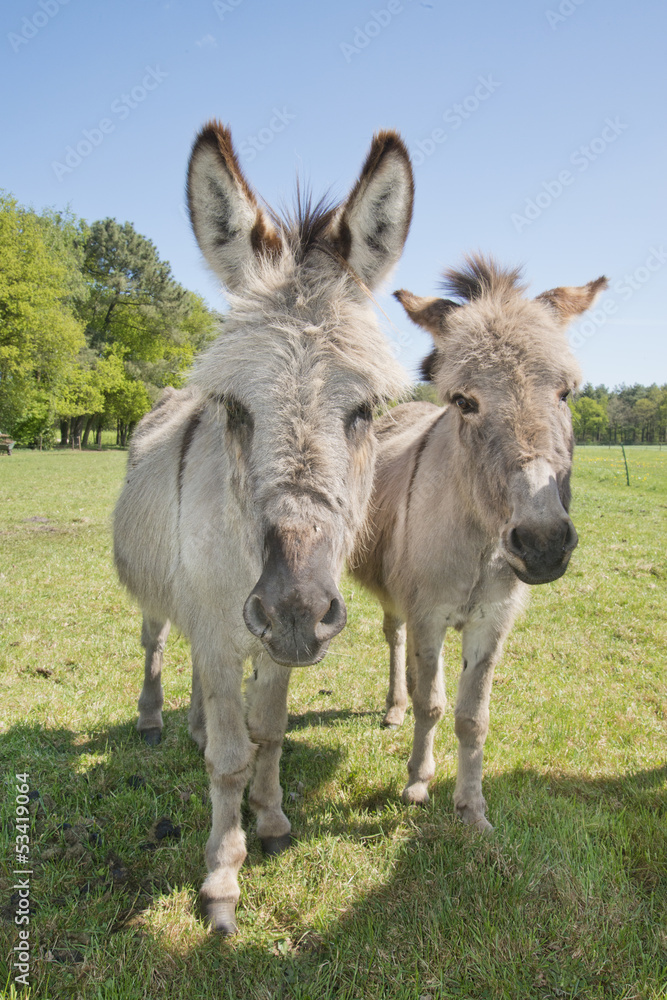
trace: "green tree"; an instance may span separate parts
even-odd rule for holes
[[[576,439],[583,442],[589,433],[593,439],[599,440],[600,435],[607,425],[607,417],[603,404],[588,396],[580,396],[571,406],[573,422],[573,427]]]
[[[79,300],[79,314],[86,324],[86,338],[89,347],[101,361],[112,356],[123,364],[123,377],[106,385],[98,382],[103,399],[96,399],[97,410],[73,415],[69,429],[70,440],[83,432],[84,444],[92,427],[97,422],[98,438],[102,422],[116,419],[119,443],[125,443],[134,424],[156,401],[164,387],[181,385],[195,355],[215,336],[216,319],[199,296],[185,290],[173,278],[168,262],[161,261],[153,242],[137,233],[131,223],[120,224],[111,218],[93,223],[87,230],[83,256],[83,272],[87,293]]]
[[[75,237],[77,228],[71,217],[47,213],[41,217],[32,211],[19,206],[12,197],[0,194],[0,428],[26,443],[41,439],[53,421],[56,397],[73,358],[84,345],[83,325],[73,313],[74,298],[81,289],[77,268]]]

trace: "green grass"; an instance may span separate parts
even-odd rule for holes
[[[495,835],[481,839],[451,817],[456,754],[451,707],[440,727],[435,747],[438,770],[429,807],[412,811],[399,803],[411,741],[412,714],[399,732],[380,729],[387,679],[387,659],[377,606],[350,581],[345,587],[350,623],[320,667],[294,672],[282,769],[286,806],[299,842],[279,859],[263,859],[246,810],[249,858],[241,873],[240,933],[231,941],[211,936],[196,912],[196,893],[204,875],[203,850],[210,822],[203,760],[187,734],[190,670],[187,643],[173,636],[167,651],[165,737],[155,751],[143,746],[134,729],[141,678],[140,617],[116,583],[110,559],[109,517],[124,474],[125,455],[121,451],[45,453],[21,452],[0,460],[0,750],[3,777],[0,936],[0,989],[12,996],[11,949],[16,940],[13,864],[15,773],[26,770],[41,798],[31,805],[32,993],[33,998],[188,998],[313,998],[459,998],[656,1000],[667,995],[666,552],[667,450],[627,448],[632,486],[627,488],[620,449],[585,447],[576,456],[573,513],[581,541],[564,579],[533,591],[530,608],[512,632],[494,684],[483,784]],[[181,838],[148,851],[151,825],[164,815],[181,827]],[[454,702],[460,651],[456,634],[444,644],[450,703]]]

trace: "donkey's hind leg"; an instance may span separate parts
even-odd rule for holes
[[[385,608],[384,612],[383,631],[390,650],[389,688],[386,700],[386,713],[382,721],[382,725],[387,728],[396,728],[403,723],[407,704],[408,694],[406,674],[406,626],[404,622]]]
[[[248,727],[251,739],[258,747],[255,759],[255,768],[249,792],[249,803],[257,818],[257,831],[264,853],[276,855],[291,845],[291,824],[282,809],[282,788],[280,783],[279,768],[283,739],[287,723],[287,693],[292,669],[277,664],[266,655],[261,655],[254,662],[254,676],[246,685],[246,702],[248,710]]]
[[[139,716],[137,728],[148,745],[155,746],[160,742],[163,723],[161,711],[164,699],[161,677],[164,650],[170,628],[170,622],[152,620],[143,615],[141,641],[145,651],[145,669],[143,686],[138,702]]]

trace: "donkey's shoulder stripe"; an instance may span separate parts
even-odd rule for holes
[[[178,472],[178,498],[180,507],[180,502],[185,464],[187,454],[197,429],[201,421],[203,410],[197,409],[192,414],[187,423],[182,439],[179,459]]]
[[[420,441],[416,452],[407,493],[406,513],[409,511],[414,483],[424,450],[435,428],[443,418],[447,411],[446,406],[442,412],[424,433]]]

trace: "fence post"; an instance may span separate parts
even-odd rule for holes
[[[630,486],[630,482],[627,459],[624,446],[622,443],[621,447],[625,465],[626,479],[628,487]]]

